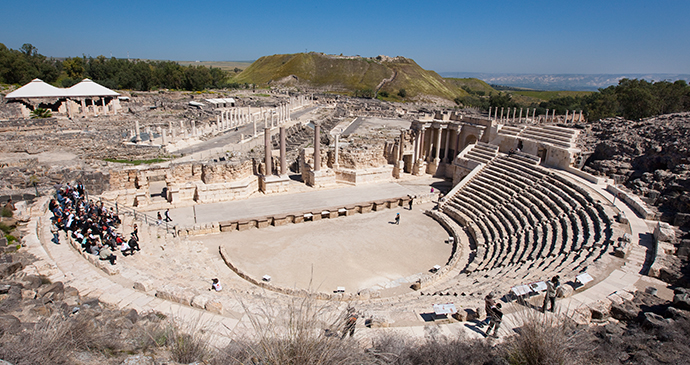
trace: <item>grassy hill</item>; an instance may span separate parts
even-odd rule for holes
[[[313,52],[309,53],[274,55],[260,58],[232,80],[241,83],[252,83],[262,86],[277,84],[321,88],[332,91],[352,93],[363,90],[375,91],[379,88],[389,94],[389,99],[401,99],[398,95],[401,88],[406,91],[406,98],[421,99],[428,97],[438,97],[452,101],[455,97],[468,95],[466,91],[450,83],[433,71],[424,70],[411,59],[400,57],[393,58],[380,56],[375,58],[351,57],[336,56]]]
[[[484,92],[485,96],[498,91],[482,80],[475,78],[446,78],[445,80],[456,87],[467,90],[468,89],[475,93],[480,92]]]

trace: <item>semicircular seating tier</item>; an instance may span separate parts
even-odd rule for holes
[[[596,201],[586,189],[556,173],[540,166],[538,157],[522,153],[516,153],[509,156],[503,155],[487,159],[483,153],[481,161],[484,165],[474,177],[441,205],[441,211],[463,226],[473,241],[473,256],[465,270],[471,278],[489,277],[495,284],[497,278],[506,277],[526,282],[558,273],[567,275],[582,272],[606,253],[612,234],[611,221],[600,202]],[[484,151],[487,146],[478,144],[474,147]],[[471,283],[476,286],[480,281],[475,280]],[[472,156],[471,150],[466,156]]]

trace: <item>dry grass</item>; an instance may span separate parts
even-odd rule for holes
[[[512,364],[528,365],[565,364],[578,364],[582,363],[591,350],[586,344],[583,328],[579,327],[564,314],[544,314],[534,310],[522,311],[523,315],[520,319],[522,324],[517,335],[509,337],[504,345],[505,357]]]

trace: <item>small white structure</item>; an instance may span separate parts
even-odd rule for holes
[[[211,99],[204,99],[211,104],[216,108],[236,107],[235,106],[235,99],[233,98],[215,98]]]
[[[110,114],[115,116],[120,108],[119,99],[120,94],[88,79],[84,79],[79,83],[69,88],[58,88],[48,84],[39,79],[34,79],[29,83],[10,93],[4,97],[10,102],[20,103],[21,117],[28,118],[31,112],[37,108],[43,108],[48,109],[55,113],[66,115],[71,118],[79,115],[83,117]]]

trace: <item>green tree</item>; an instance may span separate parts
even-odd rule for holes
[[[85,71],[84,64],[84,59],[79,57],[72,58],[68,58],[63,61],[63,69],[66,73],[69,78],[74,79],[82,79]]]
[[[398,96],[402,97],[400,98],[405,98],[407,95],[407,93],[405,89],[404,88],[400,88],[398,92]]]

